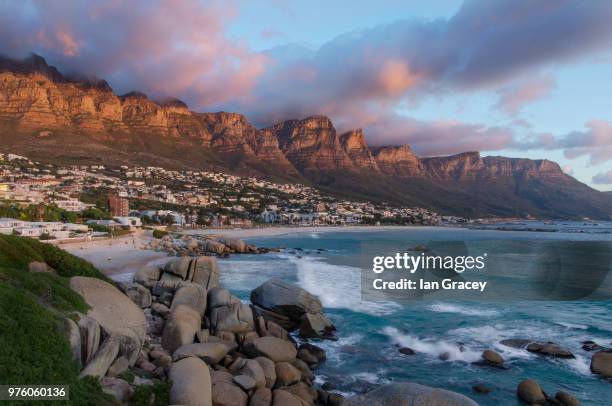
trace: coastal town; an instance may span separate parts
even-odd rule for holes
[[[184,228],[244,228],[280,225],[302,226],[385,225],[433,225],[465,222],[462,218],[440,215],[428,209],[415,207],[396,207],[380,202],[349,201],[324,194],[312,187],[300,184],[275,183],[253,177],[242,177],[219,172],[170,170],[159,167],[107,167],[99,165],[62,166],[32,161],[26,157],[9,153],[0,155],[0,233],[21,235],[44,239],[62,239],[118,233],[143,226]]]

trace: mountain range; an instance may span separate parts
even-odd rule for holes
[[[244,115],[229,112],[201,113],[192,111],[179,99],[152,100],[139,91],[117,96],[106,81],[94,78],[65,76],[39,56],[33,55],[24,60],[0,59],[0,150],[26,155],[34,159],[64,164],[151,165],[177,169],[202,169],[265,177],[271,180],[312,184],[325,191],[349,198],[386,201],[392,204],[429,207],[442,213],[472,217],[495,216],[508,217],[581,218],[612,219],[612,196],[589,187],[563,172],[557,163],[547,160],[534,160],[491,156],[483,157],[476,151],[441,157],[418,157],[408,145],[368,147],[363,131],[358,129],[342,133],[337,131],[329,117],[317,116],[285,121],[263,129],[255,128]]]

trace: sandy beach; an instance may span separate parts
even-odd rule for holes
[[[149,265],[156,265],[164,263],[168,258],[166,253],[142,249],[141,247],[152,239],[150,232],[141,231],[127,236],[112,239],[95,241],[82,243],[66,244],[60,245],[61,248],[90,262],[99,269],[111,278],[118,281],[129,281],[134,272],[140,268]]]

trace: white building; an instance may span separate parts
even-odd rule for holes
[[[142,223],[140,218],[139,217],[127,216],[123,216],[119,217],[116,217],[112,218],[123,226],[127,226],[131,228],[138,227],[142,227]]]

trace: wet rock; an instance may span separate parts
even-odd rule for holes
[[[476,384],[472,386],[473,391],[477,393],[483,394],[487,394],[491,392],[491,389],[486,386],[482,384]]]
[[[326,354],[324,349],[313,344],[308,343],[304,343],[299,346],[299,350],[303,353],[308,353],[310,357],[316,358],[318,365],[326,361]],[[304,360],[305,361],[308,363],[308,361]]]
[[[556,393],[555,397],[556,401],[558,401],[560,405],[565,406],[580,406],[581,404],[574,396],[567,392],[563,391],[560,391]]]
[[[416,354],[415,351],[408,347],[400,347],[398,351],[403,354],[406,355],[414,355]]]
[[[532,340],[526,339],[514,338],[516,339],[508,339],[500,341],[501,344],[510,347],[515,348],[524,349],[528,346],[527,345],[533,342]]]
[[[582,342],[582,349],[586,351],[597,351],[604,350],[605,348],[593,341],[589,340],[590,341],[586,341]]]
[[[595,353],[592,357],[590,367],[591,372],[599,375],[605,378],[612,378],[612,352],[602,351]]]
[[[365,394],[347,399],[343,404],[345,406],[399,406],[415,404],[432,405],[465,406],[477,406],[477,403],[465,396],[451,391],[412,383],[404,382],[406,383],[392,383],[381,386]]]
[[[502,356],[498,353],[492,350],[484,350],[481,356],[481,360],[475,364],[484,366],[488,366],[497,368],[504,369],[504,360]]]
[[[172,382],[172,386],[170,390],[170,400],[171,404],[212,406],[212,387],[210,374],[208,366],[200,359],[193,357],[188,357],[172,364],[169,374],[169,378]]]
[[[517,388],[517,395],[519,399],[531,405],[543,405],[546,403],[546,399],[544,393],[537,382],[531,379],[527,379],[520,382]]]
[[[306,313],[301,317],[299,333],[302,338],[328,338],[333,337],[333,333],[336,329],[335,327],[327,317],[321,313]]]
[[[554,343],[550,342],[543,343],[536,342],[530,343],[527,347],[527,351],[532,352],[551,357],[558,358],[570,359],[575,357],[570,351]]]

